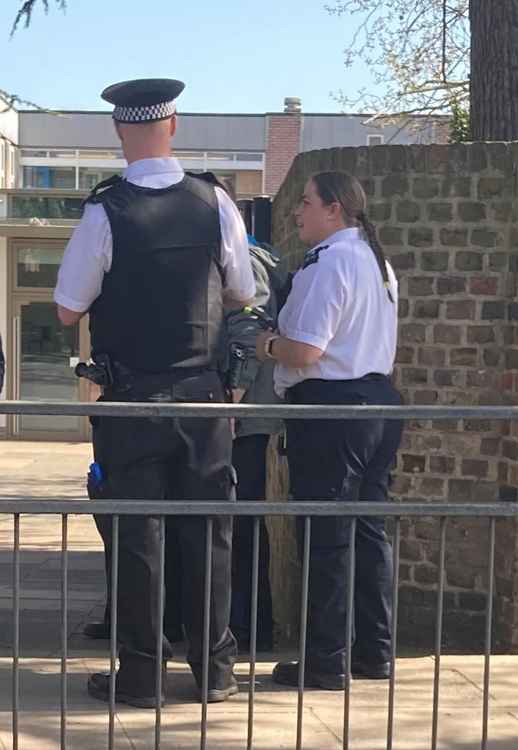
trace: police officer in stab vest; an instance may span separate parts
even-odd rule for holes
[[[176,131],[175,100],[185,84],[165,78],[124,82],[108,87],[101,96],[115,106],[113,117],[128,165],[122,178],[113,178],[98,185],[86,202],[84,214],[67,247],[59,274],[55,295],[61,322],[71,326],[89,311],[93,360],[105,366],[109,381],[101,398],[108,401],[221,402],[225,398],[218,370],[224,306],[242,306],[255,292],[245,229],[236,207],[223,191],[184,173],[178,161],[170,156],[170,140]],[[94,455],[102,470],[101,496],[124,499],[185,500],[234,500],[234,481],[231,463],[231,434],[228,419],[158,419],[101,417],[93,426]],[[116,700],[140,707],[155,707],[155,666],[159,569],[159,519],[127,516],[120,519],[118,630],[120,668],[117,675]],[[238,691],[232,670],[237,648],[230,628],[231,518],[214,518],[208,701],[221,701]],[[182,553],[184,582],[183,620],[188,640],[188,658],[197,686],[201,689],[204,572],[205,558],[205,519],[195,517],[170,517],[166,522],[166,544],[179,544]],[[93,674],[87,683],[91,696],[109,700],[109,675]],[[105,544],[109,544],[109,527],[97,519]],[[163,659],[171,657],[171,643],[164,636]]]

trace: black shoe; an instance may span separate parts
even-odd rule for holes
[[[357,659],[352,660],[351,670],[353,678],[358,679],[385,680],[390,679],[390,669],[391,665],[389,661],[385,662],[378,662],[370,663],[361,661]]]
[[[231,696],[237,694],[239,690],[237,682],[234,676],[232,674],[227,686],[222,688],[208,688],[207,703],[214,703],[226,701]],[[199,698],[202,702],[201,688],[199,694]]]
[[[110,625],[105,623],[104,621],[95,621],[86,624],[83,630],[83,635],[91,639],[97,639],[110,640]]]
[[[108,703],[110,699],[110,675],[103,673],[94,673],[88,679],[87,689],[90,696]],[[115,702],[122,703],[141,708],[152,709],[156,709],[156,699],[154,695],[139,695],[131,694],[127,691],[120,689],[117,678],[116,681]],[[165,702],[164,694],[161,695],[161,705],[163,706]],[[165,682],[163,678],[163,688]]]
[[[306,687],[313,687],[328,690],[344,690],[346,682],[345,674],[341,673],[320,673],[311,671],[306,668],[305,672],[304,683]],[[272,678],[277,683],[294,687],[298,687],[299,681],[299,662],[281,662],[276,665],[272,673]]]

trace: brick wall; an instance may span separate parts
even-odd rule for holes
[[[298,113],[286,113],[284,114],[272,114],[267,116],[267,140],[265,158],[265,191],[267,195],[275,195],[286,176],[294,159],[300,150],[302,114]]]
[[[290,213],[309,174],[322,169],[344,169],[358,176],[369,197],[369,215],[378,227],[380,239],[400,282],[400,333],[395,381],[408,404],[473,405],[517,403],[518,381],[518,304],[515,300],[518,264],[518,207],[515,172],[518,161],[518,143],[472,144],[449,146],[385,146],[323,150],[298,155],[275,200],[273,210],[274,240],[295,268],[302,253]],[[397,500],[465,502],[516,501],[518,483],[518,424],[475,420],[409,421],[405,430],[392,490]],[[483,640],[487,581],[488,521],[451,519],[447,531],[445,618],[445,645],[479,648]],[[404,643],[429,646],[433,643],[438,554],[438,523],[426,518],[402,522],[400,628]],[[497,525],[495,637],[498,648],[518,651],[518,577],[514,575],[518,565],[518,529],[515,522],[505,520]],[[288,610],[278,612],[282,622]]]

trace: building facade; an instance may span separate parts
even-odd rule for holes
[[[86,382],[75,377],[74,368],[78,361],[89,357],[89,340],[86,319],[70,330],[62,327],[56,317],[52,294],[64,247],[80,216],[82,200],[97,182],[123,170],[125,164],[109,112],[71,112],[17,111],[10,109],[0,113],[0,329],[7,361],[7,379],[2,398],[29,400],[48,399],[87,400],[96,395]],[[297,153],[336,146],[356,146],[443,141],[442,123],[399,128],[395,125],[380,128],[365,124],[366,115],[302,113],[299,99],[286,99],[284,112],[260,114],[180,114],[173,150],[185,169],[195,172],[210,170],[228,183],[238,199],[275,195]],[[88,437],[88,421],[69,417],[0,417],[0,435],[8,438],[81,440]]]

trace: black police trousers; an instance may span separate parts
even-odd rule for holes
[[[235,480],[231,462],[232,439],[228,420],[216,418],[137,418],[103,417],[93,419],[94,459],[101,465],[105,478],[104,496],[123,500],[142,499],[172,501],[229,500],[229,516],[213,518],[212,592],[210,613],[209,688],[226,687],[236,654],[236,642],[228,626],[230,618],[232,502],[235,498]],[[117,612],[120,668],[122,672],[153,675],[153,670],[144,667],[155,660],[158,604],[164,593],[159,590],[159,518],[145,516],[121,516],[119,527],[119,567]],[[169,516],[166,520],[166,559],[173,560],[177,550],[182,561],[181,573],[182,619],[188,642],[187,658],[197,682],[201,686],[206,523],[203,517]],[[101,399],[107,401],[196,402],[223,402],[224,394],[219,376],[213,371],[200,374],[135,378],[130,388],[107,390]],[[95,518],[109,557],[111,553],[111,524],[104,515]],[[171,645],[164,632],[163,659],[169,659],[172,654]],[[166,614],[171,592],[166,579]],[[173,598],[179,586],[173,584]],[[168,570],[170,574],[177,575],[178,571]],[[154,692],[154,678],[150,690]]]
[[[234,516],[233,536],[231,628],[240,646],[248,647],[250,638],[252,583],[253,536],[254,518]],[[235,438],[233,448],[233,464],[237,474],[237,498],[242,501],[264,501],[266,493],[266,454],[269,438],[269,434],[255,434]],[[268,533],[264,518],[260,518],[259,534],[258,606],[257,625],[257,646],[263,650],[271,650],[273,642],[273,629],[272,600],[269,576],[270,549]]]
[[[287,441],[291,491],[294,500],[331,500],[339,502],[369,501],[387,502],[390,472],[400,443],[403,426],[401,420],[287,420]],[[312,671],[331,673],[345,673],[347,566],[350,527],[351,521],[345,518],[314,516],[311,525],[307,666]],[[375,664],[389,660],[391,644],[392,574],[392,550],[385,531],[384,518],[374,517],[357,519],[355,539],[355,582],[353,627],[354,657],[366,663]],[[291,403],[304,404],[350,405],[359,404],[400,405],[401,397],[385,376],[374,374],[357,380],[343,381],[306,380],[289,389],[288,397]],[[299,551],[302,544],[303,520],[298,521]]]

